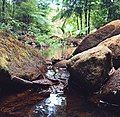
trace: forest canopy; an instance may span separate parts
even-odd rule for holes
[[[120,19],[120,1],[118,0],[1,0],[0,3],[0,29],[8,30],[17,36],[21,34],[21,32],[26,32],[31,34],[35,36],[39,43],[40,41],[44,42],[56,33],[57,37],[59,33],[64,37],[70,37],[75,36],[73,37],[79,36],[83,36],[89,33],[95,29],[97,29],[107,23],[111,21],[116,19]]]

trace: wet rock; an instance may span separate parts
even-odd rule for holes
[[[14,37],[9,34],[10,33],[0,31],[0,89],[5,89],[10,90],[12,87],[12,91],[13,90],[17,89],[17,87],[21,88],[23,87],[24,89],[23,85],[21,86],[20,87],[20,83],[13,82],[13,77],[17,77],[24,80],[20,80],[23,81],[27,81],[31,82],[36,80],[45,79],[45,74],[47,70],[46,65],[46,63],[44,59],[37,50],[34,49],[29,47],[25,46],[15,39],[14,38]]]
[[[25,90],[27,91],[16,93],[18,94],[11,95],[7,97],[2,98],[0,104],[0,112],[8,114],[8,117],[10,117],[10,114],[12,117],[16,116],[14,117],[28,117],[29,113],[30,110],[32,105],[37,103],[50,96],[50,92],[42,92],[36,91],[36,92],[33,90]],[[4,117],[2,116],[0,116],[0,117]]]
[[[80,39],[78,38],[71,38],[73,39],[69,38],[67,41],[66,45],[68,45],[72,47],[75,47],[79,45],[80,43]]]
[[[110,78],[105,85],[101,88],[100,95],[100,100],[104,101],[111,104],[116,104],[120,105],[120,99],[119,101],[120,97],[120,67],[118,70],[117,69],[113,75],[112,74]]]
[[[55,64],[54,63],[54,67],[61,68],[66,68],[68,66],[66,65],[68,61],[66,60],[62,60],[60,61]]]
[[[52,61],[52,65],[54,65],[59,62],[61,61],[61,59],[57,59],[53,58],[50,60]]]
[[[76,47],[71,47],[67,48],[63,54],[63,58],[66,59],[68,59],[73,55],[71,54],[75,51]]]
[[[78,54],[74,56],[70,59],[69,59],[67,64],[68,68],[69,73],[70,71],[69,85],[74,85],[75,87],[79,87],[80,89],[86,93],[90,93],[92,90],[92,92],[100,88],[101,86],[105,81],[108,77],[108,74],[110,70],[112,67],[111,61],[111,57],[112,55],[111,50],[104,46],[98,46],[93,48]]]
[[[113,61],[113,65],[116,69],[120,67],[120,34],[116,36],[114,36],[112,37],[107,39],[99,44],[100,45],[104,45],[108,47],[112,52],[113,58],[112,57]]]
[[[73,53],[72,55],[74,56],[75,55],[79,53],[89,49],[96,46],[97,45],[101,42],[108,38],[113,36],[116,35],[120,34],[120,20],[117,20],[113,21],[102,27],[95,32],[86,36],[80,44]]]

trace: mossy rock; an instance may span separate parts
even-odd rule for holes
[[[6,32],[2,31],[0,31],[0,86],[7,87],[3,84],[6,84],[7,81],[10,82],[13,76],[19,77],[19,78],[31,81],[38,79],[37,80],[41,79],[44,75],[46,71],[46,63],[44,59],[40,54],[39,51],[36,50],[31,47],[28,47],[19,42],[19,41],[10,34]],[[5,78],[7,77],[8,75],[8,78]],[[5,71],[7,72],[3,72],[4,71]],[[2,82],[2,86],[1,84]],[[6,74],[7,73],[7,76]]]

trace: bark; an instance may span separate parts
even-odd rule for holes
[[[87,9],[88,0],[85,0],[85,11],[84,9],[85,15],[85,28],[89,26],[87,25],[88,23],[88,19],[87,14],[88,16]],[[88,32],[86,29],[86,34],[87,36]]]
[[[88,13],[88,35],[90,32],[90,19],[91,7],[90,8],[91,3],[90,0],[89,0]]]
[[[82,27],[83,22],[82,19],[83,21],[82,14],[81,12],[80,15],[80,21],[81,31],[82,29],[83,25]]]
[[[13,7],[12,12],[12,16],[14,19],[15,9],[15,3],[13,1]]]
[[[77,15],[77,30],[79,30],[79,17]]]
[[[6,0],[2,0],[2,22],[4,22],[5,14],[5,10]]]

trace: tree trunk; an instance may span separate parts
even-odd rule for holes
[[[115,13],[115,9],[110,7],[114,6],[113,5],[113,3],[111,2],[109,3],[108,12],[108,19],[107,17],[108,22],[114,20],[114,15],[117,15]]]
[[[12,16],[14,19],[15,9],[15,2],[13,0],[13,5],[12,12]]]
[[[1,22],[2,12],[2,6],[0,5],[0,22]],[[0,4],[3,4],[2,3],[2,1],[0,1]]]
[[[80,21],[81,31],[82,29],[82,22],[83,24],[82,19],[83,21],[82,17],[82,13],[80,13]]]
[[[112,17],[114,13],[113,10],[115,10],[110,7],[113,6],[113,2],[110,0],[102,0],[102,2],[103,6],[107,9],[108,13],[107,21],[109,21],[107,22],[111,21]],[[103,7],[102,6],[102,8],[103,8]]]
[[[88,27],[87,23],[88,25],[88,19],[87,14],[88,16],[87,9],[88,0],[85,0],[85,10],[84,8],[85,16],[85,27],[86,29]],[[88,30],[86,30],[86,36],[88,34]]]
[[[5,10],[6,0],[2,0],[2,22],[5,22]]]
[[[79,27],[79,18],[77,14],[77,30],[81,29]]]
[[[90,0],[89,0],[89,4],[88,11],[88,33],[90,33],[90,19],[91,7],[90,8],[91,3]]]
[[[64,27],[66,23],[67,19],[66,17],[63,23],[61,28],[60,29],[62,30],[63,34],[65,33],[64,28]]]

